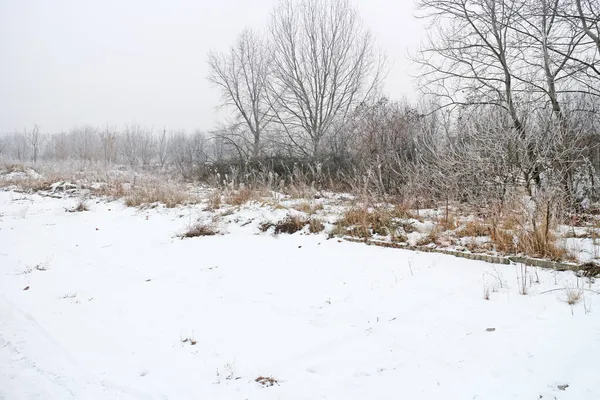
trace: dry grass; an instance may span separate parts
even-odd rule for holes
[[[520,226],[520,222],[519,221],[515,215],[508,215],[507,217],[503,219],[502,224],[502,228],[506,230],[513,230]]]
[[[309,229],[310,233],[318,233],[322,232],[325,228],[324,224],[319,220],[315,218],[311,218],[309,221]]]
[[[284,219],[275,224],[275,229],[274,233],[277,234],[285,233],[292,234],[297,232],[303,229],[309,222],[307,219],[296,216],[289,215]]]
[[[317,190],[313,186],[305,184],[290,184],[283,188],[284,193],[288,195],[294,199],[307,199],[314,198],[317,194]]]
[[[441,229],[437,224],[427,235],[418,240],[416,244],[419,246],[425,246],[433,243],[434,244],[438,243],[439,240],[441,236]]]
[[[583,295],[583,291],[578,289],[567,288],[565,291],[566,295],[566,297],[565,301],[570,305],[574,305],[581,301]]]
[[[208,201],[207,210],[214,211],[214,210],[218,210],[221,206],[221,192],[217,190],[216,190],[209,196]]]
[[[108,197],[114,199],[119,199],[125,197],[127,193],[124,186],[124,182],[120,180],[109,180],[101,185],[94,189],[93,188],[93,193],[100,196]]]
[[[213,236],[219,233],[215,225],[211,223],[198,223],[191,226],[183,233],[178,236],[181,238],[189,238],[205,236]]]
[[[451,231],[457,229],[458,225],[458,224],[454,215],[453,214],[449,214],[447,218],[440,218],[437,222],[437,227],[438,227],[440,231],[444,232],[445,231]]]
[[[481,237],[490,235],[490,226],[482,223],[478,221],[469,221],[468,223],[459,229],[456,233],[458,237]]]
[[[240,206],[249,202],[253,200],[257,201],[269,195],[266,190],[259,189],[241,188],[237,190],[232,190],[227,192],[224,197],[224,202],[231,205]]]
[[[259,376],[259,377],[255,379],[255,381],[265,387],[268,387],[276,385],[275,384],[279,385],[279,381],[275,378],[271,376]]]
[[[129,207],[133,207],[148,206],[157,203],[163,204],[168,208],[173,208],[181,205],[194,203],[194,200],[185,188],[170,184],[139,184],[126,191],[125,204]]]
[[[299,211],[306,213],[310,215],[314,214],[318,211],[324,209],[324,206],[320,203],[313,203],[306,201],[305,201],[295,205],[293,208]]]
[[[28,192],[36,192],[40,191],[51,190],[51,185],[61,179],[55,179],[48,177],[31,177],[27,176],[29,177],[25,177],[8,180],[4,179],[0,180],[0,187],[16,187],[23,191]]]
[[[375,234],[383,236],[390,235],[397,240],[397,229],[400,224],[394,219],[399,218],[396,213],[396,210],[390,210],[383,208],[354,207],[347,210],[342,217],[336,224],[335,234],[346,234],[361,238],[370,238]]]
[[[521,254],[533,257],[549,259],[553,261],[561,261],[565,260],[570,261],[574,260],[574,256],[568,252],[565,248],[556,244],[556,237],[552,231],[544,232],[537,230],[522,228],[512,231],[505,230],[497,227],[491,230],[491,239],[496,251],[502,254]]]
[[[193,346],[197,344],[197,340],[192,336],[188,337],[181,337],[181,342],[184,343],[188,343]]]
[[[274,227],[274,234],[279,234],[283,233],[292,234],[302,230],[308,224],[310,233],[317,233],[322,232],[325,228],[324,224],[319,220],[315,218],[304,218],[306,217],[288,215],[286,218],[276,223],[268,222],[264,222],[258,227],[263,233]]]
[[[86,202],[85,200],[81,199],[74,207],[69,209],[65,209],[66,212],[72,212],[70,213],[79,212],[89,211],[89,207]]]

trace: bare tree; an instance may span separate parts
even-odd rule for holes
[[[165,127],[158,136],[157,141],[157,152],[158,162],[161,169],[163,168],[167,162],[168,156],[168,142],[169,138],[168,138],[166,129]]]
[[[93,161],[96,157],[99,150],[97,146],[97,129],[91,126],[85,126],[76,128],[70,132],[73,151],[79,160],[83,161],[84,166],[88,162]]]
[[[132,168],[136,167],[139,161],[140,155],[139,156],[140,139],[142,135],[142,128],[138,125],[127,125],[124,130],[120,146],[120,150],[125,158],[127,162]]]
[[[0,138],[0,157],[5,152],[8,146],[8,141],[6,135],[5,135],[1,137]]]
[[[598,79],[600,79],[600,0],[553,0],[561,5],[556,7],[560,10],[557,17],[564,21],[567,21],[580,36],[577,47],[574,52],[566,52],[559,46],[550,45],[549,50],[569,59],[572,68],[579,73],[583,73],[584,79],[578,76],[573,77],[579,85],[583,85],[592,95],[600,96],[600,89],[598,83]]]
[[[431,36],[415,59],[421,66],[420,82],[426,94],[434,94],[443,107],[468,107],[493,106],[504,110],[512,121],[513,127],[523,143],[529,143],[526,157],[516,160],[521,166],[526,184],[529,190],[531,180],[540,185],[540,168],[535,151],[535,144],[527,133],[526,119],[541,95],[531,91],[531,82],[522,75],[529,72],[529,66],[523,60],[523,41],[510,26],[520,23],[526,2],[515,0],[418,0],[418,5],[430,22]]]
[[[270,83],[269,96],[274,116],[293,143],[302,154],[315,157],[319,155],[324,136],[328,134],[336,119],[343,120],[352,109],[374,93],[383,77],[383,57],[375,52],[372,34],[364,27],[356,10],[351,7],[349,0],[280,0],[273,13],[270,28],[273,55],[272,70],[273,79]]]
[[[210,52],[208,56],[208,62],[211,72],[207,79],[220,89],[224,105],[233,107],[238,118],[242,120],[251,135],[252,157],[256,158],[260,155],[262,133],[270,121],[268,104],[265,97],[268,77],[268,70],[270,62],[270,55],[263,40],[254,32],[246,28],[238,37],[228,54]]]
[[[115,129],[107,125],[104,130],[100,134],[100,138],[102,145],[104,160],[105,165],[112,164],[116,159],[116,145],[117,135]]]
[[[587,37],[588,37],[593,41],[599,56],[600,54],[600,2],[597,0],[575,0],[577,11],[577,15],[580,21],[581,26]]]
[[[25,135],[27,138],[27,140],[31,147],[32,160],[34,164],[36,163],[39,155],[40,149],[43,144],[43,138],[39,131],[39,126],[36,124],[30,132],[25,131]]]
[[[27,138],[25,134],[17,133],[12,133],[12,134],[5,136],[5,138],[7,145],[7,151],[12,159],[18,160],[19,162],[23,162],[27,160],[29,155],[29,146]]]
[[[138,142],[138,150],[139,158],[143,166],[146,167],[150,166],[155,155],[155,148],[156,143],[154,135],[152,131],[142,130],[139,134],[137,138]]]
[[[71,150],[69,144],[69,136],[64,132],[60,132],[62,133],[54,134],[50,139],[50,145],[52,154],[54,159],[62,161],[66,160],[71,154]]]

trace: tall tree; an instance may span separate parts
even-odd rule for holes
[[[350,111],[372,94],[383,78],[383,57],[376,52],[372,35],[363,25],[360,17],[348,0],[280,0],[272,15],[270,30],[273,55],[272,68],[272,79],[269,89],[269,97],[275,118],[299,151],[305,155],[319,156],[323,140],[337,120],[343,120]]]
[[[208,80],[214,84],[220,89],[223,102],[222,105],[233,107],[238,118],[242,120],[251,135],[252,156],[256,158],[260,155],[262,134],[269,123],[269,107],[265,97],[268,77],[268,71],[270,60],[270,55],[263,40],[253,30],[245,29],[239,36],[234,44],[230,49],[229,53],[209,53],[208,62],[210,69]]]

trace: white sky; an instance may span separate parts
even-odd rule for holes
[[[59,132],[81,124],[121,126],[128,123],[137,123],[148,127],[191,130],[196,129],[209,130],[224,115],[215,109],[219,102],[219,92],[206,81],[207,72],[206,55],[209,50],[225,51],[245,25],[261,30],[267,25],[275,0],[18,0],[0,0],[0,133],[19,131],[39,123],[42,132]],[[393,98],[416,98],[413,77],[415,69],[408,60],[408,52],[416,49],[424,34],[422,22],[413,18],[414,5],[412,0],[353,0],[364,20],[393,65],[384,90]]]

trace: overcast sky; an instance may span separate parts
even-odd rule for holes
[[[219,92],[207,82],[206,54],[210,50],[226,51],[243,27],[262,29],[267,25],[275,0],[0,0],[0,133],[19,131],[39,123],[42,132],[59,132],[81,124],[122,126],[128,123],[136,123],[149,127],[175,129],[211,129],[224,115],[216,110],[219,100]],[[413,0],[353,0],[362,17],[393,64],[385,86],[386,93],[394,98],[415,98],[413,81],[414,69],[407,57],[408,52],[415,50],[423,36],[422,22],[413,18],[414,10]]]

